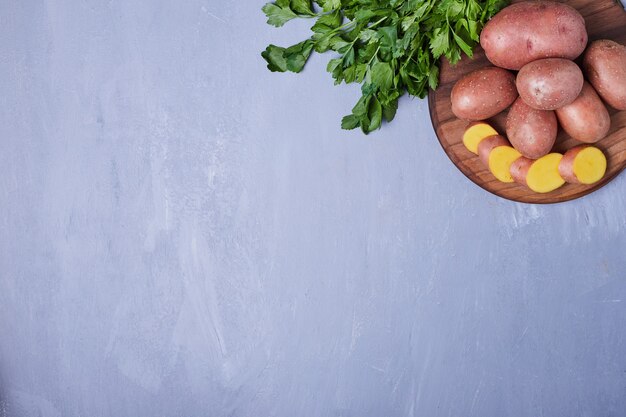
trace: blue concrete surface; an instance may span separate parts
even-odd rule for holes
[[[314,57],[303,74],[271,74],[258,54],[268,43],[289,44],[305,34],[308,22],[291,24],[279,31],[264,24],[259,1],[171,0],[1,1],[0,7],[0,417],[113,416],[309,417],[452,416],[624,416],[626,405],[626,174],[591,196],[569,203],[547,206],[520,205],[490,195],[466,179],[449,161],[432,133],[426,101],[403,99],[395,122],[369,136],[339,130],[339,117],[349,110],[359,94],[357,87],[335,87],[324,70],[328,57]]]

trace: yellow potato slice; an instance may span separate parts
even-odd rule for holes
[[[607,167],[607,161],[605,155],[597,148],[589,146],[580,151],[575,158],[573,164],[573,171],[578,180],[583,184],[592,184],[603,178]]]
[[[532,190],[538,193],[547,193],[555,190],[562,186],[565,182],[559,173],[558,167],[563,155],[556,153],[551,153],[536,160],[529,168],[526,178],[526,185]]]
[[[510,146],[498,146],[491,151],[489,155],[489,170],[500,182],[511,183],[514,181],[510,172],[511,164],[522,155],[517,150]]]
[[[492,127],[488,124],[483,122],[479,122],[470,125],[465,131],[463,137],[463,142],[466,148],[471,152],[478,155],[478,144],[484,139],[491,136],[498,135],[498,132]]]

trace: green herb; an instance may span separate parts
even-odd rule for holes
[[[445,57],[453,64],[457,63],[463,53],[471,57],[473,47],[478,43],[479,33],[485,22],[506,4],[506,0],[317,0],[313,3],[309,0],[277,0],[262,7],[269,24],[278,27],[295,18],[307,18],[315,20],[310,38],[287,48],[271,45],[261,54],[267,62],[269,70],[282,72],[289,71],[298,73],[302,70],[313,51],[320,53],[332,51],[339,55],[329,61],[327,68],[338,85],[342,82],[362,84],[362,96],[352,110],[351,114],[344,117],[341,124],[344,129],[361,128],[366,134],[380,127],[383,119],[389,122],[395,117],[399,97],[405,93],[422,98],[426,96],[429,88],[434,89],[438,86],[439,69],[438,64],[440,57]]]

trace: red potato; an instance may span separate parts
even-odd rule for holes
[[[499,146],[510,146],[510,144],[503,136],[499,135],[495,135],[487,138],[480,142],[478,146],[478,156],[485,166],[489,167],[489,156],[492,150]]]
[[[626,46],[620,44],[611,40],[599,40],[591,43],[585,54],[583,61],[583,66],[585,74],[590,82],[605,102],[617,110],[626,110]]]
[[[532,159],[537,159],[549,153],[555,143],[558,129],[557,120],[554,111],[537,110],[529,106],[519,97],[511,107],[506,120],[506,130],[507,136],[513,147],[526,157]]]
[[[536,160],[520,157],[511,164],[510,171],[512,177],[515,182],[526,186],[536,193],[547,193],[555,190],[561,187],[565,182],[559,172],[559,165],[564,155],[557,153],[550,153]]]
[[[563,129],[573,138],[582,142],[589,143],[594,143],[606,137],[610,129],[611,123],[610,116],[606,107],[592,86],[585,81],[583,88],[579,96],[571,103],[555,111],[559,122]]]
[[[479,157],[495,178],[502,182],[509,183],[513,181],[510,171],[511,164],[516,160],[521,157],[521,154],[511,146],[509,142],[502,136],[498,135],[494,135],[486,138],[479,143],[478,148]]]
[[[451,94],[452,111],[458,118],[468,120],[482,120],[490,118],[503,111],[513,103],[518,95],[515,83],[515,76],[509,71],[494,67],[487,67],[472,72],[463,77],[454,85]]]
[[[568,183],[576,184],[580,184],[580,182],[576,176],[573,170],[573,163],[576,155],[568,151],[564,155],[564,156],[559,165],[559,173],[564,180]],[[579,146],[585,146],[584,144]]]
[[[576,99],[582,90],[584,80],[582,72],[578,66],[572,61],[560,58],[548,58],[531,62],[521,68],[516,79],[516,84],[520,97],[531,107],[541,110],[554,110],[570,103]]]
[[[510,168],[510,172],[513,179],[516,183],[526,186],[526,179],[528,171],[534,160],[525,157],[521,157],[514,161]]]
[[[462,137],[463,143],[468,150],[474,154],[478,154],[478,146],[482,140],[486,138],[491,136],[498,135],[498,132],[491,126],[487,123],[482,121],[479,122],[475,121],[469,123],[464,132]]]
[[[558,167],[559,173],[566,182],[576,184],[593,184],[603,178],[606,172],[607,164],[607,160],[602,151],[595,147],[587,145],[579,145],[567,151],[560,162]]]
[[[490,62],[499,67],[518,70],[528,63],[538,59],[555,57],[573,60],[583,52],[587,43],[588,39],[584,18],[577,10],[565,4],[551,1],[525,1],[513,4],[503,9],[486,24],[480,35],[480,42]]]

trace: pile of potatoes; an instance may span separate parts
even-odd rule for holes
[[[568,182],[589,184],[600,180],[606,171],[606,158],[600,150],[587,144],[595,143],[606,137],[610,129],[611,121],[606,104],[618,110],[626,110],[626,47],[611,40],[597,40],[589,44],[584,19],[577,10],[565,4],[551,1],[536,0],[516,3],[503,9],[486,24],[480,36],[480,43],[489,61],[494,65],[471,72],[456,83],[451,92],[452,111],[458,118],[474,122],[466,129],[463,140],[469,150],[479,155],[498,179],[505,182],[519,182],[538,192],[549,192]],[[559,125],[570,136],[585,145],[577,146],[563,155],[551,152],[555,144]],[[508,109],[505,137],[501,136],[484,121]],[[574,60],[582,55],[582,69]]]

